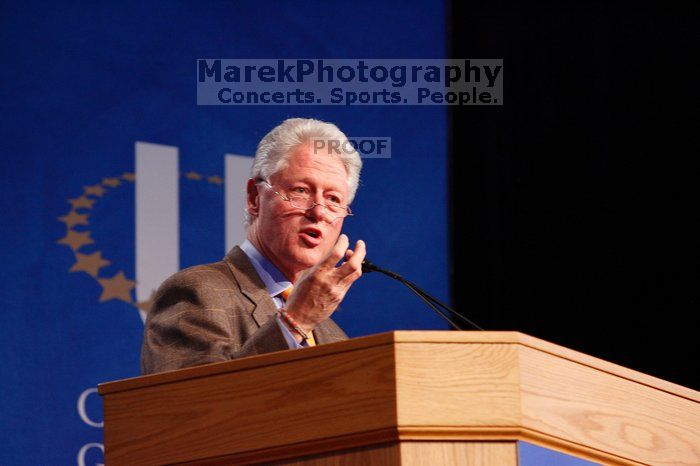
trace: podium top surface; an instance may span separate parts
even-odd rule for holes
[[[381,346],[410,343],[445,344],[510,344],[523,346],[637,383],[700,403],[700,392],[671,382],[603,360],[523,333],[511,331],[394,331],[355,338],[342,342],[299,350],[271,353],[234,360],[178,370],[99,384],[99,393],[104,396],[109,394],[225,373],[234,372],[295,361],[301,359],[323,356]]]

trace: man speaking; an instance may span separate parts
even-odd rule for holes
[[[142,374],[148,374],[286,349],[329,343],[348,338],[330,318],[353,282],[361,276],[361,265],[366,253],[364,241],[357,241],[354,250],[349,249],[349,240],[341,231],[345,216],[353,215],[349,206],[357,190],[362,163],[358,153],[352,149],[344,133],[332,124],[311,119],[287,119],[267,134],[258,145],[250,178],[247,183],[246,221],[248,239],[230,251],[222,261],[188,268],[168,278],[157,291],[145,324],[141,361]]]

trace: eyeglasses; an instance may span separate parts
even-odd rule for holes
[[[325,203],[316,203],[308,193],[291,193],[286,195],[274,190],[273,186],[267,180],[258,180],[257,184],[263,184],[272,189],[274,193],[278,195],[284,200],[290,203],[292,207],[306,211],[314,208],[315,206],[319,205],[325,208],[326,215],[334,220],[348,216],[352,216],[353,214],[349,206],[345,206],[339,203],[327,200]]]

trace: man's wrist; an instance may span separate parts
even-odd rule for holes
[[[302,347],[303,340],[301,336],[291,328],[289,326],[281,316],[278,312],[275,315],[275,319],[290,349],[294,349]]]
[[[296,339],[297,335],[301,341],[309,339],[309,335],[313,329],[307,329],[301,326],[287,311],[285,307],[283,307],[278,310],[278,313],[283,324],[292,332]]]
[[[312,332],[317,324],[312,322],[309,322],[304,313],[297,308],[293,307],[289,307],[285,305],[283,308],[287,315],[300,326],[304,333],[308,333]]]

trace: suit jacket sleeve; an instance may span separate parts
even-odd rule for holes
[[[199,266],[181,271],[166,280],[156,293],[153,305],[146,320],[141,358],[141,372],[147,374],[287,349],[287,344],[273,314],[264,323],[258,324],[251,314],[257,305],[242,294],[238,285],[225,263],[221,263]]]

